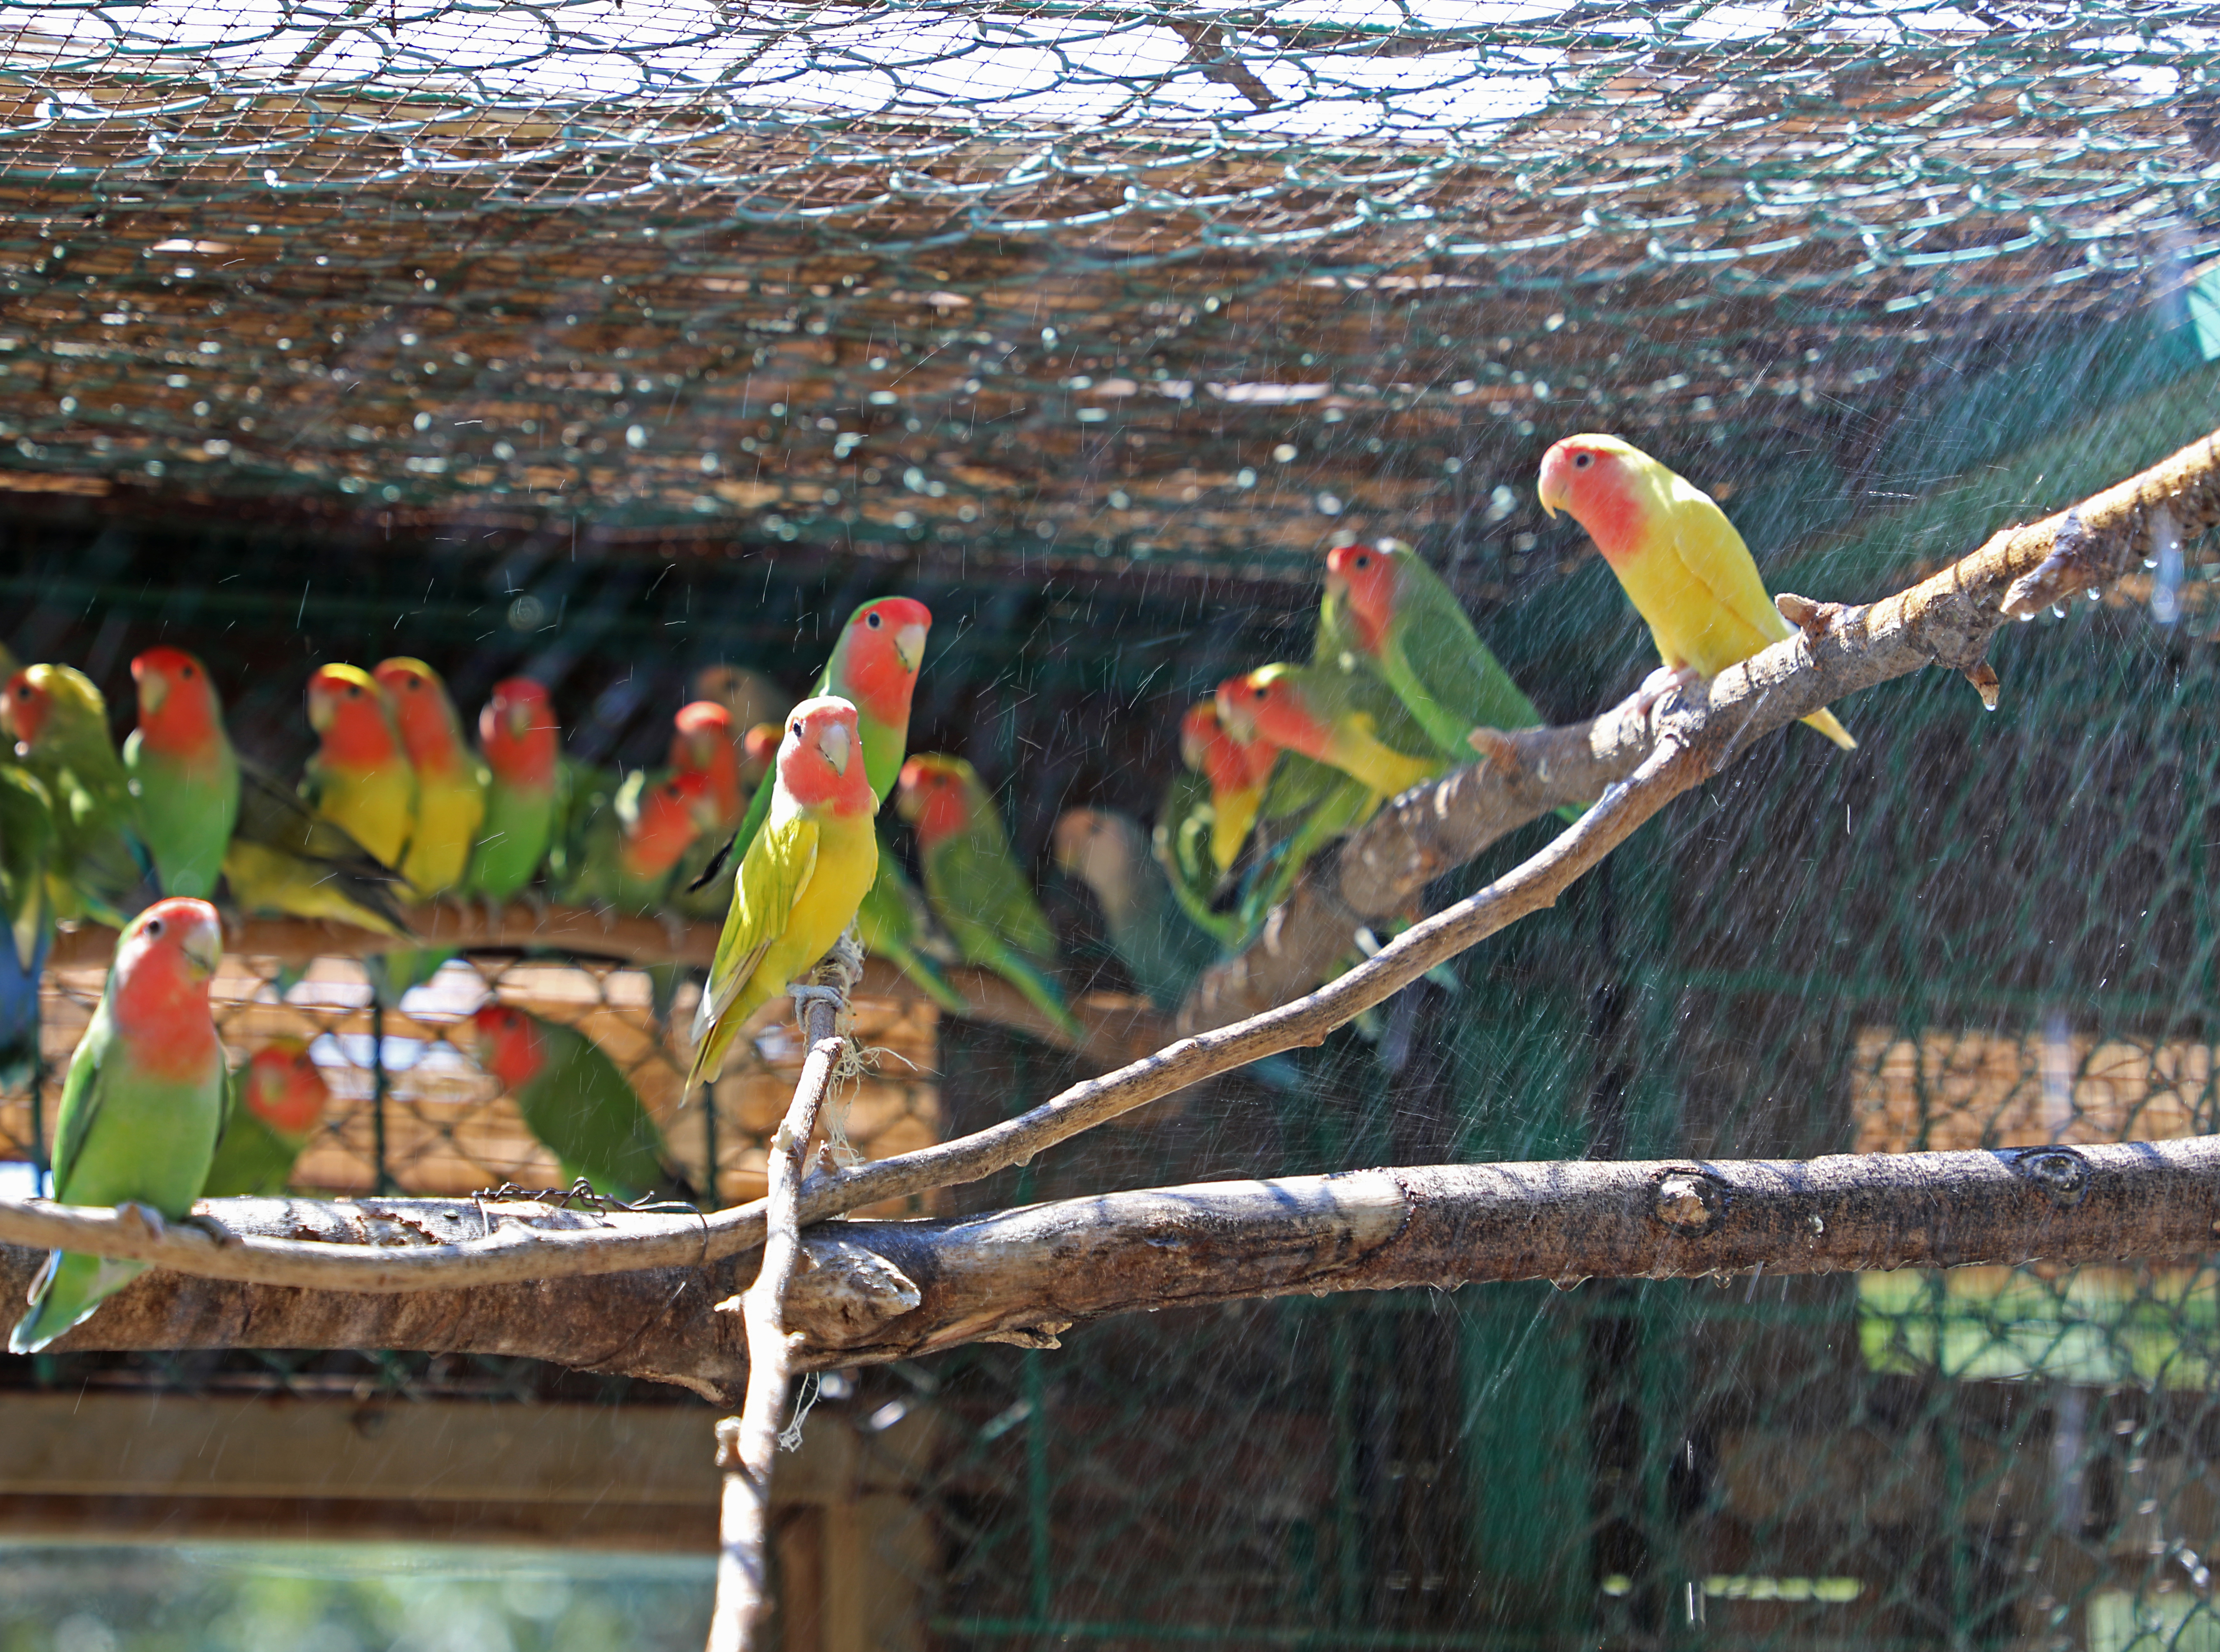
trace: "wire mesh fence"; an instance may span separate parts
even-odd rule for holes
[[[803,1055],[783,1001],[767,1006],[740,1036],[721,1079],[689,1097],[683,1084],[692,1050],[684,1036],[700,988],[674,966],[631,967],[591,959],[487,955],[452,960],[385,1008],[362,958],[334,954],[296,964],[269,957],[228,955],[210,990],[218,1030],[234,1067],[278,1039],[305,1042],[331,1097],[296,1161],[290,1183],[303,1192],[460,1196],[509,1184],[536,1190],[565,1186],[555,1152],[535,1137],[499,1079],[479,1065],[471,1019],[483,1004],[502,1003],[578,1031],[614,1062],[665,1138],[670,1167],[689,1191],[724,1204],[758,1196],[764,1187],[764,1144],[789,1103]],[[935,1007],[925,1001],[858,998],[854,1028],[873,1065],[857,1084],[847,1126],[859,1150],[881,1157],[938,1139]],[[41,994],[43,1072],[35,1084],[0,1094],[0,1158],[42,1162],[69,1057],[101,995],[105,967],[74,964],[48,970]]]

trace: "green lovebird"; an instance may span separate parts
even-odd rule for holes
[[[923,603],[907,597],[882,597],[863,603],[851,614],[812,693],[812,697],[837,696],[856,707],[864,767],[878,807],[883,807],[901,772],[905,756],[912,699],[932,615]],[[776,783],[775,768],[759,782],[746,814],[726,851],[729,856],[743,856],[766,815]],[[701,881],[714,877],[722,867],[714,861]]]
[[[864,764],[857,708],[838,695],[804,700],[790,712],[773,773],[773,803],[741,862],[732,902],[691,1028],[695,1049],[686,1089],[720,1075],[726,1053],[750,1016],[817,963],[852,922],[876,875],[879,851],[873,821],[878,804]],[[827,1127],[839,1142],[836,1121]]]
[[[1160,1009],[1175,1009],[1197,976],[1220,955],[1215,939],[1186,917],[1163,871],[1151,856],[1147,837],[1136,821],[1112,810],[1074,809],[1059,817],[1051,837],[1058,868],[1088,885],[1102,910],[1113,947],[1129,977]]]
[[[189,1213],[206,1177],[223,1121],[226,1080],[223,1056],[209,1007],[209,983],[221,960],[221,937],[217,912],[203,900],[171,898],[157,901],[123,927],[103,996],[72,1060],[57,1119],[53,1169],[55,1198],[60,1203],[90,1206],[143,1206],[159,1219],[178,1220]],[[9,1337],[10,1352],[35,1353],[89,1316],[100,1301],[145,1270],[146,1263],[53,1251],[31,1288],[29,1307]]]
[[[915,828],[928,903],[966,961],[1001,975],[1076,1044],[1085,1039],[1053,975],[1058,962],[1056,938],[1010,848],[1000,816],[971,764],[959,758],[933,753],[910,757],[901,770],[897,809]]]
[[[234,1100],[201,1193],[206,1198],[284,1194],[296,1159],[323,1117],[330,1093],[303,1040],[291,1038],[275,1038],[233,1074]]]
[[[489,772],[483,820],[467,876],[469,890],[491,902],[506,904],[530,882],[547,857],[557,819],[561,734],[546,689],[530,678],[513,677],[496,683],[478,719],[480,749]]]
[[[1238,939],[1238,924],[1232,915],[1216,911],[1213,903],[1225,876],[1216,860],[1215,842],[1219,819],[1214,786],[1206,775],[1183,766],[1169,782],[1151,835],[1152,855],[1167,876],[1169,891],[1190,921],[1225,946]]]
[[[0,757],[0,917],[5,920],[7,934],[0,938],[0,1086],[27,1086],[39,1060],[40,977],[54,929],[53,902],[47,876],[55,850],[56,831],[49,797],[42,783],[21,765]]]
[[[387,690],[369,673],[349,664],[321,665],[311,676],[307,691],[308,716],[320,739],[319,750],[306,766],[301,790],[318,811],[343,827],[360,846],[384,865],[400,871],[415,827],[417,780],[397,729]]]
[[[664,1138],[627,1081],[605,1052],[576,1028],[540,1019],[516,1007],[496,1002],[481,1007],[473,1018],[475,1057],[482,1068],[500,1080],[533,1135],[556,1155],[565,1183],[584,1175],[598,1192],[624,1200],[638,1199],[671,1180],[664,1166]]]
[[[1337,643],[1370,663],[1442,753],[1458,764],[1469,760],[1475,729],[1512,730],[1539,726],[1543,717],[1480,638],[1456,595],[1411,545],[1390,538],[1374,545],[1344,545],[1329,551],[1327,583],[1318,629],[1321,652]],[[1575,821],[1583,811],[1568,804],[1556,813]]]
[[[1386,539],[1375,546],[1343,545],[1328,552],[1328,578],[1320,617],[1320,637],[1339,636],[1373,665],[1444,755],[1461,763],[1472,750],[1467,739],[1474,727],[1514,729],[1539,725],[1540,714],[1479,637],[1455,595],[1411,545]]]
[[[857,926],[865,952],[890,961],[944,1011],[959,1016],[970,1013],[970,1005],[946,978],[943,964],[957,961],[954,947],[939,930],[923,895],[909,878],[887,841],[881,827],[877,873],[857,912]]]
[[[458,714],[439,674],[420,659],[399,657],[381,660],[371,675],[386,694],[403,752],[415,776],[415,814],[400,869],[419,901],[433,900],[461,885],[485,817],[487,773],[468,746]]]
[[[564,902],[606,909],[625,916],[653,916],[663,909],[682,857],[714,816],[715,804],[708,782],[699,774],[682,773],[657,776],[642,770],[629,774],[610,793],[607,777],[582,770],[582,776],[596,782],[577,808],[577,836],[564,855],[564,876],[557,893]]]
[[[328,920],[401,938],[412,935],[399,901],[407,892],[399,874],[369,853],[348,832],[249,763],[242,765],[239,819],[222,864],[231,897],[243,912]]]
[[[221,702],[202,661],[182,650],[164,646],[147,650],[133,659],[130,669],[137,689],[137,726],[123,745],[123,763],[138,803],[140,826],[166,895],[208,898],[215,886],[240,810],[240,771],[239,760],[224,728]]]
[[[159,895],[153,859],[141,835],[137,803],[109,728],[104,699],[89,678],[68,665],[35,664],[16,671],[3,690],[6,722],[22,765],[44,784],[53,805],[57,848],[49,877],[59,918],[89,918],[118,927]]]

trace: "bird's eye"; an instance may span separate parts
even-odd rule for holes
[[[881,628],[882,625],[882,616],[878,611],[872,611],[868,614],[866,622],[870,628],[876,629]]]
[[[1584,452],[1576,454],[1574,459],[1575,468],[1586,470],[1593,464],[1593,455]]]
[[[180,676],[186,680],[190,680],[194,675],[194,669],[190,665],[185,665],[180,669]]]
[[[151,937],[158,937],[164,932],[164,921],[159,919],[149,920],[145,932]]]
[[[347,685],[346,691],[349,697],[353,698],[359,698],[361,691],[359,685],[351,683]]]
[[[794,736],[798,738],[801,736],[803,732],[803,724],[800,720],[796,720],[790,725],[789,732]]]

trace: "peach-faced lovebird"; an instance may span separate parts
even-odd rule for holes
[[[741,739],[741,778],[743,789],[751,798],[755,790],[771,770],[782,737],[781,726],[775,722],[764,722],[750,726]]]
[[[251,764],[242,764],[239,819],[222,866],[231,898],[246,912],[328,920],[401,938],[411,934],[400,903],[407,891],[399,873],[369,854],[346,830]]]
[[[1216,861],[1212,839],[1216,822],[1216,809],[1210,784],[1202,775],[1182,766],[1170,780],[1150,837],[1153,857],[1166,876],[1171,894],[1190,922],[1207,932],[1223,946],[1237,941],[1237,922],[1230,913],[1220,913],[1214,906],[1225,878]]]
[[[530,882],[546,857],[555,825],[559,775],[560,732],[546,689],[530,678],[513,677],[496,683],[478,720],[480,748],[489,772],[484,816],[467,877],[471,891],[494,903],[507,903]]]
[[[856,707],[839,696],[819,696],[802,701],[789,713],[775,770],[771,801],[762,826],[742,858],[730,907],[691,1030],[696,1047],[687,1089],[720,1075],[726,1051],[748,1017],[810,968],[832,947],[852,920],[877,871],[878,851],[873,818],[877,806],[865,764]]]
[[[740,759],[728,710],[715,701],[691,701],[676,713],[667,759],[674,772],[698,774],[705,783],[714,818],[683,857],[672,888],[671,905],[685,916],[700,919],[720,918],[728,904],[733,863],[727,856],[718,873],[695,888],[695,882],[725,841],[738,831],[748,802],[741,786]]]
[[[272,1039],[232,1075],[233,1101],[201,1193],[206,1198],[279,1194],[284,1191],[296,1159],[322,1118],[329,1100],[329,1090],[304,1041],[287,1036]]]
[[[1185,766],[1204,776],[1209,785],[1212,807],[1211,853],[1220,875],[1230,871],[1255,824],[1280,747],[1260,737],[1243,739],[1225,725],[1214,699],[1193,705],[1182,719],[1181,751]]]
[[[12,1088],[28,1082],[39,1057],[40,977],[54,930],[54,907],[47,876],[55,850],[56,834],[50,800],[43,783],[20,765],[0,757],[0,919],[4,919],[6,933],[0,936],[0,1084]]]
[[[627,1200],[638,1199],[670,1180],[664,1166],[664,1138],[630,1084],[608,1056],[577,1028],[539,1018],[513,1006],[495,1002],[483,1006],[473,1017],[475,1057],[482,1068],[499,1079],[532,1134],[555,1154],[566,1185],[583,1175],[600,1193]]]
[[[674,875],[683,857],[715,814],[708,782],[699,774],[680,773],[659,776],[636,770],[620,781],[612,796],[603,781],[585,801],[577,845],[565,857],[566,876],[557,892],[562,900],[632,916],[651,916],[661,910],[673,887]]]
[[[307,701],[309,720],[320,738],[320,749],[306,765],[302,790],[318,810],[344,828],[364,850],[386,866],[400,871],[415,826],[417,779],[395,724],[387,693],[371,674],[348,664],[320,666],[309,683]]]
[[[1220,720],[1238,736],[1257,737],[1355,777],[1380,796],[1393,796],[1443,771],[1448,764],[1384,686],[1356,671],[1323,665],[1272,664],[1225,682],[1216,691]]]
[[[1165,875],[1151,856],[1147,837],[1135,820],[1114,811],[1084,808],[1068,811],[1057,820],[1051,838],[1057,867],[1086,884],[1101,906],[1114,950],[1132,982],[1161,1009],[1175,1009],[1197,976],[1219,957],[1219,949],[1212,937],[1189,921],[1181,909]]]
[[[72,667],[41,664],[22,668],[9,679],[0,696],[0,711],[23,766],[44,785],[53,807],[57,846],[48,878],[59,919],[88,917],[118,927],[159,894],[153,858],[143,839],[136,801],[109,727],[104,699],[90,680]]]
[[[216,910],[203,900],[171,898],[157,901],[123,927],[101,1001],[72,1059],[57,1119],[53,1166],[54,1196],[60,1203],[91,1206],[144,1206],[154,1223],[186,1217],[206,1178],[223,1117],[227,1072],[209,1003],[209,983],[221,957],[221,935]],[[53,1251],[30,1290],[30,1306],[9,1336],[10,1352],[34,1353],[90,1315],[100,1301],[145,1270],[147,1263]]]
[[[914,826],[928,903],[965,961],[1000,974],[1074,1043],[1084,1040],[1054,975],[1058,961],[1056,937],[1012,851],[999,814],[971,764],[948,755],[922,754],[908,758],[900,771],[897,811]]]
[[[428,901],[455,888],[463,882],[471,852],[481,834],[486,807],[486,774],[467,744],[459,717],[440,676],[421,660],[404,657],[384,659],[373,669],[373,678],[385,691],[402,748],[416,780],[414,822],[400,869],[419,900]]]
[[[137,691],[138,725],[124,743],[123,762],[138,803],[141,828],[166,895],[207,898],[215,888],[239,813],[240,764],[223,726],[221,702],[203,662],[182,650],[161,645],[139,654],[130,664]]]
[[[1568,511],[1587,532],[1651,632],[1666,670],[1679,675],[1707,678],[1793,634],[1793,627],[1774,607],[1743,539],[1714,500],[1663,464],[1614,435],[1585,433],[1562,439],[1547,451],[1540,470],[1538,493],[1545,512]],[[1857,744],[1832,714],[1823,709],[1802,720],[1845,750]]]
[[[1375,545],[1343,545],[1328,552],[1328,577],[1320,619],[1320,635],[1339,634],[1379,672],[1435,745],[1455,762],[1469,762],[1473,749],[1467,739],[1475,726],[1511,729],[1536,726],[1540,714],[1479,637],[1455,595],[1410,545],[1385,539]]]
[[[851,614],[811,694],[845,699],[856,708],[863,760],[877,807],[882,807],[895,785],[905,756],[912,699],[932,615],[922,602],[906,597],[881,597],[864,602]],[[769,809],[776,776],[773,772],[758,786],[746,815],[726,851],[727,857],[744,855]],[[706,884],[722,867],[714,859],[696,882]]]

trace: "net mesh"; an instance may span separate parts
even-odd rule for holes
[[[1174,7],[1058,3],[970,7],[557,3],[522,9],[351,0],[320,4],[12,6],[0,49],[7,315],[0,404],[11,485],[78,494],[283,499],[294,509],[537,523],[908,552],[959,542],[966,558],[1237,563],[1307,555],[1331,515],[1390,512],[1415,528],[1475,518],[1530,464],[1537,427],[1579,424],[1725,444],[1792,427],[1812,446],[1870,450],[1891,413],[2051,337],[2069,340],[2185,291],[2215,251],[2212,19],[2198,5],[1788,3]]]

